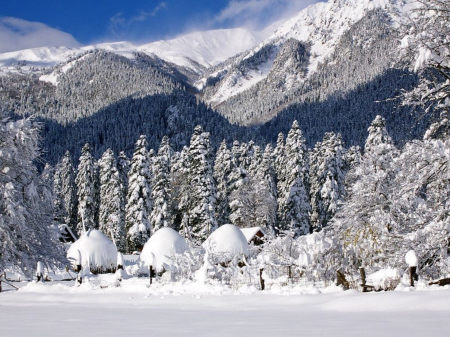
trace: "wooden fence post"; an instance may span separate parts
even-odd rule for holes
[[[261,290],[264,290],[265,288],[265,282],[262,276],[264,269],[265,268],[260,268],[260,280]]]
[[[152,281],[153,267],[151,264],[149,268],[150,270],[150,287],[152,285]]]
[[[363,291],[363,292],[367,292],[366,282],[366,278],[365,269],[362,267],[359,268],[359,269],[361,280],[361,284]]]
[[[410,269],[410,286],[413,287],[414,287],[414,281],[416,278],[416,274],[417,268],[416,266],[412,266],[408,269]]]
[[[342,285],[345,291],[349,289],[349,284],[344,275],[340,270],[337,270],[337,286]]]

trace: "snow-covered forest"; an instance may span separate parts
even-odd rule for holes
[[[319,63],[307,44],[294,39],[273,39],[248,58],[238,55],[205,71],[204,91],[194,97],[190,70],[141,53],[132,60],[104,51],[90,51],[50,70],[45,76],[57,73],[57,87],[39,80],[36,74],[1,76],[0,171],[0,272],[30,279],[76,277],[78,286],[92,277],[118,288],[124,279],[131,284],[144,279],[175,287],[196,283],[225,286],[231,289],[271,290],[298,285],[327,289],[335,283],[344,289],[379,290],[409,289],[415,284],[426,289],[435,284],[450,284],[450,154],[449,121],[450,93],[449,2],[439,0],[421,0],[411,12],[410,21],[393,32],[385,9],[368,10],[340,39],[329,59]],[[273,64],[269,74],[256,85],[233,96],[214,111],[213,101],[233,72],[249,72],[272,58]],[[374,103],[380,88],[384,108],[397,109],[389,112],[359,111],[356,120],[309,119],[324,104],[342,110],[351,105],[351,116],[364,99]],[[248,128],[232,123],[249,124],[269,118],[275,108],[279,113],[270,123]],[[295,75],[303,78],[314,60],[317,71],[300,83],[292,79]],[[157,125],[155,133],[140,133],[142,124]],[[352,41],[364,41],[371,28],[379,34],[361,44],[352,45]],[[127,110],[137,112],[141,117],[128,124]],[[401,46],[398,52],[385,52],[396,39]],[[407,78],[396,87],[392,82],[402,74]],[[342,49],[354,56],[344,63]],[[287,130],[275,139],[272,134],[280,128]],[[343,126],[347,136],[335,131],[336,125]],[[114,64],[113,69],[106,74],[99,71]],[[64,130],[64,138],[58,139],[58,130]],[[395,68],[386,70],[396,57]],[[405,118],[404,124],[389,123]],[[154,114],[139,114],[147,108]],[[367,128],[360,129],[370,116]],[[125,129],[126,140],[118,129]],[[417,121],[413,129],[409,121]]]
[[[279,27],[270,37],[259,43],[244,40],[247,50],[209,65],[204,54],[189,50],[199,61],[181,54],[168,60],[140,48],[117,52],[87,47],[52,67],[39,69],[18,64],[14,71],[0,74],[0,313],[3,334],[18,336],[46,330],[46,335],[56,336],[73,323],[87,335],[147,333],[162,335],[195,331],[197,336],[262,335],[308,335],[368,336],[435,335],[446,334],[450,283],[450,2],[446,0],[336,0],[313,5]],[[226,43],[234,46],[230,30],[216,36],[228,36]],[[215,41],[215,32],[195,37]],[[220,44],[214,44],[214,55],[220,54]],[[142,325],[142,311],[149,317]],[[176,49],[176,39],[167,45]]]

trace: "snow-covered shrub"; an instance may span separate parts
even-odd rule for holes
[[[78,260],[81,253],[81,265],[83,269],[89,268],[92,273],[98,273],[111,272],[116,269],[117,259],[117,250],[113,242],[108,237],[98,230],[92,229],[85,233],[75,242],[71,245],[67,252],[67,258],[75,265]]]
[[[164,227],[155,232],[145,244],[140,256],[142,263],[146,266],[152,266],[159,272],[166,270],[175,270],[177,269],[175,257],[177,255],[183,254],[188,248],[186,241],[182,236],[170,227]]]
[[[230,224],[225,224],[211,234],[208,238],[202,245],[202,246],[209,254],[212,263],[217,264],[221,263],[226,264],[237,258],[240,259],[244,256],[248,256],[249,252],[249,247],[245,236],[239,228]]]

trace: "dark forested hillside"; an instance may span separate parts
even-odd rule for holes
[[[130,155],[135,141],[142,134],[147,135],[149,146],[156,150],[163,136],[168,134],[175,149],[179,150],[187,143],[196,125],[201,125],[212,134],[211,145],[216,149],[224,138],[230,145],[233,140],[246,141],[251,139],[258,144],[275,143],[279,132],[287,133],[293,121],[297,120],[309,147],[321,140],[326,132],[339,132],[347,145],[362,145],[367,135],[367,128],[376,115],[383,115],[391,129],[393,139],[399,143],[422,136],[427,120],[417,121],[408,108],[396,108],[398,101],[394,100],[403,90],[412,88],[417,82],[416,76],[404,69],[392,45],[398,44],[399,36],[392,25],[391,18],[385,10],[379,8],[370,11],[341,36],[332,54],[316,66],[316,70],[308,76],[311,53],[309,43],[290,38],[284,40],[276,39],[261,48],[250,57],[237,56],[220,65],[205,71],[207,77],[203,91],[199,94],[192,85],[196,75],[187,69],[164,61],[153,55],[137,53],[131,58],[100,50],[88,52],[44,72],[57,78],[57,86],[38,79],[41,73],[13,74],[0,77],[0,99],[4,109],[16,116],[33,115],[44,123],[43,146],[46,160],[56,163],[68,149],[76,159],[82,146],[86,142],[91,143],[93,154],[98,158],[108,147],[115,151],[124,150]],[[201,103],[216,94],[224,81],[233,81],[236,72],[244,76],[273,59],[267,78],[213,108],[207,103]]]

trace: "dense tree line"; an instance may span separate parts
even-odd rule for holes
[[[65,222],[72,230],[80,235],[90,228],[97,228],[113,239],[120,250],[129,252],[140,249],[152,234],[161,227],[172,227],[196,245],[200,244],[219,226],[230,222],[241,227],[263,226],[268,233],[292,233],[297,236],[325,227],[336,211],[336,203],[342,199],[345,172],[348,166],[346,153],[339,135],[328,133],[324,141],[317,146],[322,151],[308,151],[298,123],[294,122],[286,138],[281,133],[276,149],[268,144],[263,152],[254,142],[244,143],[234,142],[230,149],[224,141],[215,154],[210,142],[210,135],[199,126],[194,129],[189,145],[177,152],[172,149],[169,137],[164,137],[156,154],[148,146],[147,137],[141,136],[137,142],[132,156],[129,161],[122,152],[118,159],[109,148],[97,163],[93,158],[89,144],[83,146],[77,171],[67,155],[58,164],[54,177],[55,205],[64,205],[55,208],[55,218]],[[312,224],[311,220],[314,216],[320,218],[320,225]],[[318,168],[314,174],[310,173],[309,166]],[[74,209],[78,209],[77,220],[73,220]],[[311,217],[313,208],[316,215]],[[73,199],[75,191],[78,197]]]

